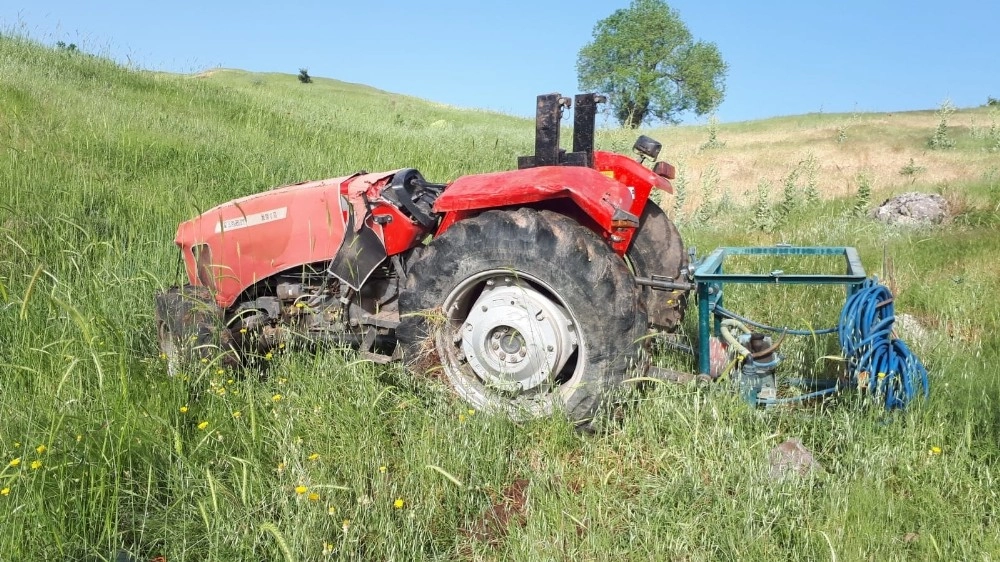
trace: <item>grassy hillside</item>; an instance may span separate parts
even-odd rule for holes
[[[725,388],[653,385],[596,436],[582,435],[561,418],[516,424],[469,410],[436,381],[411,379],[398,366],[378,367],[347,351],[278,355],[266,381],[202,364],[170,379],[153,340],[152,294],[179,279],[173,239],[175,224],[216,203],[276,185],[355,171],[416,167],[433,180],[510,167],[533,147],[531,121],[453,108],[327,79],[301,85],[293,77],[226,70],[185,77],[133,71],[82,53],[48,49],[18,38],[0,38],[0,560],[109,560],[124,551],[143,561],[162,555],[168,560],[469,559],[477,560],[994,559],[1000,551],[996,478],[1000,456],[1000,339],[996,248],[1000,242],[1000,172],[988,132],[995,113],[962,110],[949,118],[953,150],[926,149],[938,121],[933,112],[889,115],[814,115],[718,126],[719,146],[707,149],[708,127],[686,127],[652,131],[682,166],[677,195],[661,201],[702,256],[717,245],[796,243],[858,246],[868,271],[880,273],[895,288],[897,310],[915,316],[927,334],[907,340],[932,371],[932,400],[891,416],[849,396],[817,409],[751,410]],[[873,187],[872,204],[893,191],[941,191],[958,211],[952,222],[935,228],[905,229],[880,225],[855,212],[859,181]],[[732,292],[729,306],[772,324],[825,325],[834,320],[843,296],[829,292]],[[767,451],[787,437],[800,438],[825,468],[821,475],[777,483],[767,477]],[[608,129],[598,135],[602,147],[627,151],[635,133]],[[799,343],[807,352],[827,353],[829,341]],[[681,357],[665,354],[659,361],[690,367]],[[800,360],[806,370],[826,367]]]

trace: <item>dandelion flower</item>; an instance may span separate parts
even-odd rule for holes
[[[305,494],[308,490],[307,486],[302,485],[298,485],[295,489],[296,494],[301,495]]]
[[[350,527],[351,521],[350,519],[344,519],[342,522],[342,527],[344,532],[346,533]]]
[[[37,447],[36,448],[36,452],[40,455],[46,452],[47,448],[45,444],[41,444]]]
[[[160,353],[159,358],[162,360],[166,360],[167,358],[167,354],[165,353]]]
[[[281,394],[274,394],[272,397],[272,401],[274,402],[278,402],[282,400],[282,398],[283,398]]]
[[[315,452],[310,455],[309,454],[308,460],[313,461],[315,461],[319,459],[320,457],[319,453],[315,453]]]
[[[206,358],[201,358],[200,362],[204,364],[206,364],[208,363],[208,359]]]
[[[317,493],[313,492],[308,495],[308,500],[314,502],[315,502],[319,501],[320,497],[321,496]]]
[[[188,407],[189,406],[185,405],[179,408],[180,413],[187,413],[188,409]]]
[[[221,387],[221,386],[217,389],[216,393],[220,396],[224,396],[226,394],[226,390],[225,387]]]
[[[267,352],[264,357],[265,360],[269,361],[273,359],[273,353],[271,352]]]
[[[277,466],[277,467],[276,471],[280,473],[281,472],[283,472],[286,466],[287,465],[283,462],[279,462]]]
[[[34,460],[31,464],[31,469],[36,470],[42,467],[43,465],[42,461],[38,460]]]
[[[9,462],[9,466],[11,467],[15,467],[19,466],[21,462],[21,459],[22,458],[18,457],[13,459]]]
[[[245,334],[248,332],[247,328],[240,328],[239,333],[244,334]]]
[[[77,436],[76,434],[76,440],[77,442],[81,442],[83,438],[82,434],[78,434]]]
[[[932,446],[929,450],[929,454],[934,455],[939,455],[943,452],[942,451],[941,447],[934,445],[936,446]]]
[[[404,507],[405,503],[403,499],[402,498],[398,498],[393,502],[393,507],[396,509],[401,509]]]
[[[387,467],[385,466],[380,466],[378,469],[380,473],[386,473],[387,471]]]
[[[470,408],[467,412],[470,416],[475,414],[476,412],[475,410]]]
[[[202,421],[197,426],[199,430],[204,430],[209,426],[209,422],[207,421]]]
[[[336,513],[336,509],[334,505],[333,507],[332,505],[328,507],[328,515],[333,515]]]
[[[19,448],[21,447],[21,443],[19,442],[15,442],[13,445],[14,448]]]
[[[233,418],[240,418],[242,414],[241,411],[237,410],[232,413]]]
[[[221,368],[219,368],[216,372],[216,374],[221,376],[221,375],[225,374],[225,370]]]
[[[8,496],[10,492],[10,488],[9,487],[5,487],[2,489],[0,489],[0,496]]]
[[[325,542],[324,540],[323,545],[322,556],[330,556],[333,554],[334,548],[333,544]]]

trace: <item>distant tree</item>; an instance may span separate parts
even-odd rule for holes
[[[993,107],[1000,106],[1000,99],[994,98],[992,96],[988,96],[986,106],[989,107]]]
[[[304,68],[300,68],[298,76],[299,81],[304,84],[312,83],[312,80],[308,73],[308,70]]]
[[[577,66],[579,86],[585,90],[595,90],[609,95],[611,108],[621,124],[633,128],[653,119],[676,123],[680,114],[687,111],[702,115],[713,112],[724,98],[724,78],[728,68],[714,43],[695,40],[677,13],[662,0],[633,0],[628,8],[620,9],[596,24],[592,41],[579,50]]]

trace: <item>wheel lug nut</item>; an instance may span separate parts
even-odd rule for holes
[[[526,355],[526,350],[523,346],[519,351],[518,353],[521,357],[525,357]]]
[[[506,354],[502,352],[501,351],[498,355],[498,358],[502,361],[504,361],[506,358]]]
[[[486,281],[486,285],[490,287],[492,287],[495,285],[495,281],[491,279]]]
[[[551,352],[554,351],[554,347],[552,345],[548,345],[547,347],[547,351]]]
[[[498,343],[494,342],[491,347],[492,347],[493,350],[498,350],[500,349],[500,345]]]

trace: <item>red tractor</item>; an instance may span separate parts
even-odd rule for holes
[[[642,135],[636,143],[639,159],[593,149],[596,108],[604,96],[582,93],[573,100],[554,94],[537,97],[535,155],[519,158],[517,170],[460,177],[447,185],[427,182],[416,169],[356,174],[282,187],[222,204],[179,226],[175,241],[186,267],[187,284],[164,291],[155,297],[159,342],[172,374],[191,358],[238,364],[266,355],[279,346],[298,342],[350,345],[375,362],[403,359],[414,373],[440,368],[454,392],[476,408],[503,412],[514,418],[545,416],[560,408],[573,420],[587,420],[630,371],[649,363],[643,348],[650,330],[674,331],[682,320],[688,288],[688,259],[675,226],[649,196],[654,188],[671,192],[672,165],[655,161],[661,144]],[[575,101],[573,149],[567,153],[559,144],[561,116]],[[654,163],[651,170],[642,164],[648,156]]]

